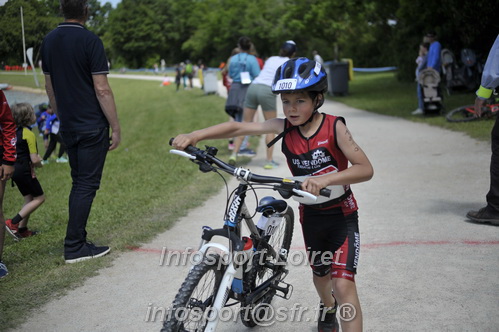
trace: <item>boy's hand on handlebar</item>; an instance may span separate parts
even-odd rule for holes
[[[318,177],[309,177],[301,185],[302,189],[316,196],[320,196],[320,190],[326,187],[330,184],[324,178]]]
[[[176,149],[181,150],[185,150],[186,147],[190,145],[195,146],[197,142],[192,134],[181,134],[176,137],[175,137],[171,143],[172,146]]]

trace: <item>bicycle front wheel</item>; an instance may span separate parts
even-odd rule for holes
[[[169,311],[163,326],[162,332],[193,331],[203,331],[208,321],[209,308],[213,305],[217,293],[222,279],[224,268],[221,259],[219,255],[209,255],[200,263],[192,268],[182,285],[172,304],[172,309]]]
[[[475,115],[474,109],[474,105],[466,105],[452,110],[446,114],[446,117],[447,121],[452,122],[465,122],[474,121],[478,119]]]

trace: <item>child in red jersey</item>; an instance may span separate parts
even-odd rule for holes
[[[2,261],[2,257],[5,232],[3,209],[3,200],[6,182],[11,178],[14,172],[14,165],[16,158],[16,126],[9,106],[3,91],[0,90],[0,172],[0,278],[5,277],[8,273],[7,267]]]
[[[294,176],[304,176],[302,188],[318,197],[321,188],[330,187],[338,196],[323,200],[319,204],[304,202],[300,205],[300,219],[311,266],[313,271],[313,281],[321,301],[322,313],[319,319],[319,331],[337,331],[336,308],[338,304],[347,304],[355,309],[355,317],[348,321],[342,320],[342,331],[362,331],[362,314],[354,277],[359,256],[360,240],[358,225],[357,203],[348,185],[370,180],[373,175],[373,169],[369,160],[363,151],[354,141],[342,118],[317,112],[324,102],[324,94],[327,90],[327,76],[321,64],[305,58],[297,58],[288,61],[278,68],[272,87],[272,92],[281,94],[285,119],[276,118],[261,122],[227,122],[187,134],[178,135],[173,142],[173,146],[178,149],[183,149],[202,140],[248,135],[258,135],[270,133],[278,134],[275,140],[283,138],[282,151],[286,156],[289,168]]]

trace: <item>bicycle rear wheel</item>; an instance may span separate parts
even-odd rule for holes
[[[203,331],[208,321],[208,310],[213,304],[222,279],[224,269],[219,255],[209,255],[200,263],[192,268],[181,287],[173,302],[173,307],[169,312],[163,326],[162,332],[193,331]]]
[[[250,293],[263,283],[273,277],[275,274],[283,272],[284,267],[283,263],[287,262],[287,257],[292,239],[294,223],[294,212],[289,206],[279,226],[268,240],[263,239],[256,249],[252,262],[252,266],[249,272],[245,276],[245,290],[249,290]],[[241,305],[240,317],[244,325],[248,327],[253,327],[257,325],[266,314],[265,310],[269,308],[266,306],[258,307],[262,304],[270,304],[277,291],[269,286],[264,295],[252,303],[242,302]],[[271,246],[275,251],[277,255],[273,257],[266,246]],[[281,279],[278,279],[273,283],[277,285]]]
[[[475,115],[474,109],[474,105],[466,105],[452,110],[446,114],[446,117],[447,121],[452,122],[465,122],[474,121],[478,119]]]

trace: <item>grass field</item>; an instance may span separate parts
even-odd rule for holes
[[[415,83],[409,82],[401,82],[397,81],[393,72],[383,72],[381,73],[355,73],[354,80],[350,82],[348,95],[344,97],[335,97],[334,100],[341,102],[353,107],[381,114],[400,117],[413,121],[421,122],[451,130],[463,132],[474,138],[482,140],[490,140],[490,134],[494,121],[486,120],[478,121],[467,123],[448,123],[443,116],[414,116],[410,113],[417,108],[416,88]],[[443,96],[444,100],[445,112],[449,111],[460,106],[474,103],[475,97],[475,93],[458,93],[449,95],[444,91]]]
[[[40,231],[41,235],[16,243],[7,235],[3,258],[12,274],[0,282],[0,324],[2,330],[15,326],[29,315],[29,311],[62,294],[67,290],[81,285],[85,279],[94,275],[102,268],[110,265],[116,254],[153,238],[156,234],[164,231],[181,216],[186,214],[190,208],[197,206],[209,195],[218,190],[223,184],[215,174],[201,174],[194,165],[169,154],[168,139],[176,134],[228,120],[223,110],[224,100],[216,95],[204,95],[200,89],[175,92],[174,86],[160,86],[159,82],[118,79],[110,79],[118,108],[122,127],[122,143],[118,149],[109,153],[101,186],[94,203],[88,224],[89,238],[97,244],[111,245],[113,254],[97,260],[68,265],[63,260],[63,241],[67,220],[67,199],[71,183],[68,164],[51,163],[38,171],[38,176],[46,195],[46,202],[31,216],[30,227]],[[415,84],[398,82],[393,73],[372,74],[357,74],[350,84],[348,96],[332,98],[354,107],[382,114],[391,115],[467,133],[471,137],[488,140],[493,122],[489,121],[463,124],[449,124],[441,117],[417,117],[409,115],[416,107]],[[17,213],[23,202],[17,188],[10,187],[10,181],[7,186],[4,205],[6,218],[10,218]],[[0,82],[18,86],[35,87],[33,77],[22,75],[10,75],[0,72]],[[445,96],[445,104],[448,110],[463,104],[472,103],[475,95],[471,94]],[[218,148],[222,157],[227,156],[226,140],[205,142]],[[38,145],[44,153],[41,140]],[[39,79],[43,85],[43,77],[39,75]]]
[[[200,89],[176,92],[173,86],[161,87],[159,82],[116,79],[110,79],[114,92],[122,127],[122,143],[118,149],[108,154],[101,187],[94,202],[87,229],[90,241],[111,246],[114,253],[118,253],[151,239],[157,234],[164,231],[179,217],[186,214],[189,209],[198,205],[223,185],[216,173],[201,174],[193,164],[186,163],[183,159],[169,154],[168,139],[179,133],[225,121],[227,117],[223,110],[224,100],[216,95],[204,95]],[[57,164],[53,162],[38,170],[37,175],[46,194],[46,202],[31,217],[29,227],[41,231],[40,235],[16,243],[7,234],[3,258],[11,274],[0,282],[0,325],[2,329],[16,324],[23,319],[26,312],[63,293],[69,288],[76,287],[103,267],[109,265],[116,254],[109,255],[102,259],[68,265],[63,262],[63,241],[67,220],[67,199],[71,183],[68,164]],[[11,187],[9,182],[5,193],[4,212],[7,218],[14,217],[24,202],[17,189]],[[0,74],[0,81],[15,85],[35,86],[32,77]],[[212,141],[208,144],[219,147],[221,157],[227,154],[227,141]],[[39,140],[38,147],[43,151],[43,144]]]

